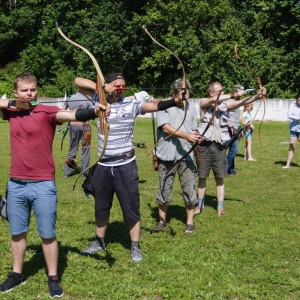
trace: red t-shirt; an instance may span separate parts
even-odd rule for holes
[[[37,105],[35,108],[29,111],[17,111],[9,109],[3,109],[4,119],[10,122],[11,163],[10,176],[12,178],[39,180],[54,180],[55,174],[55,166],[52,151],[52,147],[56,126],[58,123],[56,119],[56,113],[61,109],[57,107],[51,106]]]

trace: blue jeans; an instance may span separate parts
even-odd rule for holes
[[[228,174],[234,174],[236,173],[235,166],[235,157],[238,151],[238,140],[236,140],[231,146],[229,149],[227,156],[227,170]]]
[[[29,229],[30,216],[31,210],[33,210],[36,218],[37,228],[40,236],[44,238],[53,238],[56,234],[55,226],[56,220],[56,205],[57,201],[56,197],[57,191],[55,182],[50,180],[45,181],[31,182],[26,183],[11,179],[7,185],[7,210],[9,221],[11,235],[17,235],[28,231]]]

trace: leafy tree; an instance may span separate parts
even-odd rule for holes
[[[175,53],[183,63],[193,86],[193,96],[200,97],[204,95],[206,85],[213,81],[220,81],[229,91],[236,82],[249,87],[258,87],[256,77],[260,76],[262,83],[268,87],[268,97],[294,97],[298,89],[300,78],[299,62],[300,21],[300,10],[299,1],[287,0],[234,0],[205,0],[201,1],[191,0],[140,1],[128,0],[120,1],[72,0],[51,1],[39,0],[0,0],[0,36],[2,44],[0,51],[0,67],[6,68],[0,72],[5,81],[9,79],[2,75],[11,71],[11,62],[16,62],[21,71],[29,71],[36,75],[40,83],[40,91],[47,96],[58,96],[69,90],[74,78],[78,76],[96,79],[95,69],[89,58],[83,51],[68,43],[59,35],[55,24],[55,20],[67,36],[87,48],[96,57],[104,74],[116,71],[123,71],[128,83],[134,90],[139,87],[158,88],[169,88],[174,79],[182,76],[182,70],[176,58],[153,42],[142,29],[144,25],[157,40]],[[168,91],[158,89],[150,91],[154,96],[165,96]],[[243,63],[233,54],[236,43]]]

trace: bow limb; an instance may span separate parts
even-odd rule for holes
[[[263,102],[264,108],[263,115],[259,126],[258,137],[258,138],[261,143],[261,129],[263,121],[265,116],[266,108],[266,100],[264,95],[262,95],[261,102],[262,104]],[[262,88],[262,86],[261,82],[260,77],[257,76],[257,82],[260,88]]]
[[[107,106],[107,103],[105,95],[105,80],[100,68],[100,67],[97,61],[90,51],[89,51],[81,45],[73,41],[66,36],[59,27],[57,22],[56,24],[58,31],[63,38],[72,44],[81,49],[90,57],[95,67],[97,72],[96,91],[97,94],[99,99],[99,103],[104,105]],[[100,110],[99,115],[100,128],[104,138],[103,148],[101,153],[95,162],[88,167],[88,168],[84,170],[79,174],[75,180],[73,187],[73,191],[74,189],[77,181],[80,176],[86,172],[92,167],[94,166],[100,161],[104,154],[107,146],[108,137],[109,133],[109,125],[106,119],[105,111]]]
[[[187,152],[178,160],[165,172],[164,177],[176,166],[180,163],[187,157],[188,157],[193,150],[200,144],[205,141],[204,136],[205,134],[209,128],[212,124],[213,123],[219,101],[220,96],[222,91],[220,91],[215,102],[215,104],[212,116],[207,125],[201,134],[197,131],[199,134],[199,135],[203,137],[203,140],[197,143],[194,143],[193,145],[188,152]]]
[[[248,68],[249,68],[255,77],[258,84],[261,89],[262,87],[261,80],[260,78],[255,72],[248,64],[243,61],[238,53],[238,48],[237,50],[238,44],[236,44],[234,49],[234,53],[237,58],[238,59]],[[263,121],[265,116],[266,108],[266,102],[265,97],[266,96],[262,95],[261,101],[254,117],[253,116],[253,120],[254,120],[259,110],[261,103],[265,104],[264,105],[264,108],[262,120],[261,120],[259,128],[258,137],[258,138],[261,143],[261,129]]]
[[[69,42],[83,50],[89,56],[93,62],[96,69],[97,73],[100,77],[102,81],[104,84],[105,86],[105,80],[100,68],[100,67],[97,61],[93,55],[92,55],[90,51],[89,51],[85,48],[77,43],[73,41],[66,36],[65,35],[59,27],[57,22],[56,24],[58,31],[63,38]]]
[[[186,90],[186,72],[183,64],[179,57],[172,51],[157,41],[149,32],[145,26],[143,28],[144,30],[151,39],[158,45],[173,55],[178,61],[182,69],[183,76],[182,77],[182,85],[181,89]],[[167,136],[162,139],[158,142],[148,151],[147,156],[157,147],[159,143],[172,136],[173,135],[181,128],[185,121],[187,113],[186,103],[186,99],[182,99],[183,101],[184,115],[183,119],[181,123],[176,130],[175,130]]]

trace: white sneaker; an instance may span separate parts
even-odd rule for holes
[[[291,167],[288,166],[284,166],[283,169],[287,169]]]

